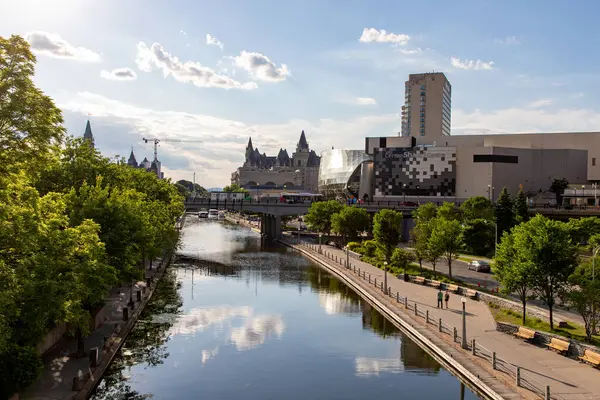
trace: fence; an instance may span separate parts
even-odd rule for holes
[[[393,292],[390,287],[384,289],[382,281],[375,278],[369,273],[353,265],[349,257],[340,257],[324,250],[318,245],[301,242],[300,245],[316,253],[320,256],[351,271],[366,282],[373,285],[406,310],[416,317],[424,319],[426,324],[436,326],[440,333],[452,336],[454,343],[462,343],[462,338],[457,328],[444,323],[441,318],[431,315],[428,310],[419,309],[418,303],[413,301],[397,292]],[[494,352],[482,346],[473,339],[464,344],[464,349],[474,355],[490,363],[493,369],[507,375],[513,379],[516,385],[532,392],[546,400],[566,400],[561,395],[551,392],[550,386],[538,381],[533,377],[535,373],[505,360],[501,358]]]

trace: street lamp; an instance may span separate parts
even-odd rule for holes
[[[488,194],[488,200],[493,203],[493,192],[495,188],[495,187],[491,186],[493,185],[488,184],[488,190],[487,188]]]
[[[300,244],[300,231],[301,229],[299,225],[297,229],[298,237],[298,244]]]
[[[388,263],[386,260],[384,263],[384,293],[388,294],[387,293],[387,287],[388,289],[387,282],[387,269]]]
[[[405,205],[406,201],[406,189],[407,185],[405,184],[403,184],[403,205]]]
[[[597,208],[597,183],[593,183],[592,186],[592,187],[594,190],[594,208]]]
[[[322,235],[323,234],[319,233],[319,254],[322,254],[322,246],[321,248]]]
[[[462,309],[462,334],[461,347],[464,349],[468,349],[466,334],[466,299],[463,295],[463,297],[461,297]]]
[[[420,199],[419,195],[420,196],[419,192],[420,186],[418,185],[416,185],[417,193],[417,204],[420,204]]]

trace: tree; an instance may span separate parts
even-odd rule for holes
[[[526,309],[528,294],[533,286],[533,268],[532,261],[528,256],[528,245],[530,232],[525,228],[520,225],[513,229],[511,233],[505,232],[497,248],[492,270],[501,285],[503,293],[509,294],[513,293],[517,294],[522,304],[522,324],[525,325],[526,317]]]
[[[569,283],[572,285],[566,293],[563,300],[569,307],[575,309],[581,316],[584,322],[587,339],[590,343],[596,327],[600,322],[600,280],[592,279],[592,265],[588,262],[577,267],[569,279]]]
[[[452,276],[452,261],[458,257],[463,246],[462,228],[460,222],[457,220],[449,220],[441,218],[436,218],[433,222],[431,238],[429,244],[434,252],[441,255],[446,259],[449,270],[449,276]]]
[[[22,37],[14,35],[7,39],[0,37],[0,150],[0,175],[5,175],[9,170],[13,172],[23,167],[33,174],[42,169],[43,164],[57,153],[57,144],[63,139],[65,130],[62,126],[62,117],[60,109],[56,107],[51,98],[45,95],[33,84],[34,67],[36,59],[30,50],[29,45]]]
[[[500,193],[497,200],[495,208],[495,215],[497,228],[498,238],[502,237],[503,233],[510,230],[513,226],[514,222],[513,203],[509,193],[505,186]]]
[[[591,238],[596,235],[600,235],[600,218],[596,217],[585,217],[583,218],[571,218],[567,224],[571,232],[572,237],[574,242],[582,244],[591,242]]]
[[[429,202],[419,206],[418,208],[414,210],[412,214],[414,219],[417,224],[420,222],[427,222],[431,220],[437,216],[437,211],[438,207],[433,203]]]
[[[402,230],[402,214],[393,210],[387,209],[383,209],[376,213],[373,219],[373,234],[374,238],[384,255],[386,261],[389,263],[391,258],[393,249],[397,246],[400,241]]]
[[[462,216],[464,222],[468,222],[472,220],[481,219],[491,221],[494,219],[494,207],[491,201],[487,198],[483,196],[476,196],[468,199],[460,205],[460,209]]]
[[[529,219],[529,212],[526,197],[522,189],[520,189],[515,199],[513,206],[513,212],[514,216],[515,224],[519,224],[525,222]]]
[[[442,249],[437,241],[432,241],[431,236],[427,243],[426,251],[425,256],[425,260],[429,262],[432,266],[435,275],[436,272],[436,266],[443,254]]]
[[[554,178],[551,185],[550,190],[551,192],[555,193],[557,206],[561,206],[562,204],[562,197],[565,190],[566,189],[567,189],[569,184],[565,177],[561,178]]]
[[[355,207],[345,207],[338,213],[334,214],[331,218],[331,225],[334,232],[342,236],[342,240],[345,244],[348,241],[357,241],[361,233],[367,231],[370,223],[370,219],[366,209]]]
[[[419,263],[420,269],[422,273],[422,261],[427,259],[428,255],[428,247],[429,239],[431,235],[431,230],[429,224],[426,222],[418,222],[415,226],[411,231],[411,241],[412,241],[416,258]]]
[[[463,229],[464,249],[467,254],[479,255],[488,257],[494,255],[495,239],[495,225],[493,220],[477,219],[464,222]]]
[[[406,269],[415,258],[413,254],[406,250],[401,248],[394,248],[391,259],[391,265],[402,269],[404,274],[406,273]]]
[[[250,192],[246,189],[241,187],[237,184],[232,184],[228,186],[226,186],[223,188],[223,192],[232,193],[248,193]]]
[[[442,205],[437,208],[437,217],[440,218],[448,220],[458,220],[460,219],[460,215],[457,209],[454,204],[455,203],[449,202],[444,202]]]
[[[312,203],[304,220],[311,230],[327,234],[329,234],[332,228],[332,216],[340,212],[344,206],[335,200],[331,200],[324,202],[318,202]]]
[[[183,193],[180,189],[180,193],[185,197],[189,197],[193,192],[195,187],[195,192],[197,196],[207,196],[209,193],[205,188],[198,184],[194,184],[193,182],[185,180],[180,180],[175,183],[175,185],[184,189]]]
[[[557,297],[567,289],[567,283],[579,260],[578,251],[578,246],[572,242],[568,226],[562,222],[548,219],[540,215],[536,216],[527,222],[519,225],[521,234],[524,239],[516,249],[520,260],[531,267],[532,286],[539,298],[548,306],[550,326],[553,330],[553,309]]]

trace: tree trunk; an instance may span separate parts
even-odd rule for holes
[[[449,277],[452,277],[452,258],[449,258],[447,259],[448,263]]]
[[[422,259],[419,259],[420,274],[421,273],[422,275],[423,270],[422,263]]]
[[[553,304],[548,304],[549,312],[550,329],[551,331],[554,330],[553,319]]]
[[[526,297],[522,297],[521,302],[522,300],[522,325],[525,326],[526,322]]]
[[[84,345],[83,337],[82,336],[82,332],[80,328],[78,328],[76,332],[77,347],[76,356],[77,358],[81,358],[85,356]]]

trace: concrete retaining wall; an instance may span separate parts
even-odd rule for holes
[[[566,356],[575,360],[579,361],[579,356],[583,356],[585,350],[587,349],[595,352],[600,353],[600,348],[554,334],[536,331],[536,333],[532,343],[541,347],[547,347],[553,337],[570,342],[569,350]],[[512,335],[518,331],[519,326],[502,322],[496,322],[496,329],[497,331]]]
[[[514,301],[500,297],[488,294],[483,292],[479,292],[479,296],[480,300],[485,302],[488,304],[492,304],[499,307],[504,309],[508,309],[515,312],[522,313],[522,303]],[[528,317],[538,318],[543,321],[549,322],[549,314],[547,310],[544,310],[537,307],[528,305],[526,311]],[[555,315],[553,319],[556,324],[567,321]]]
[[[40,341],[36,347],[36,350],[39,355],[43,355],[45,353],[60,341],[64,334],[67,332],[68,328],[66,323],[61,323],[45,335],[43,340]]]

